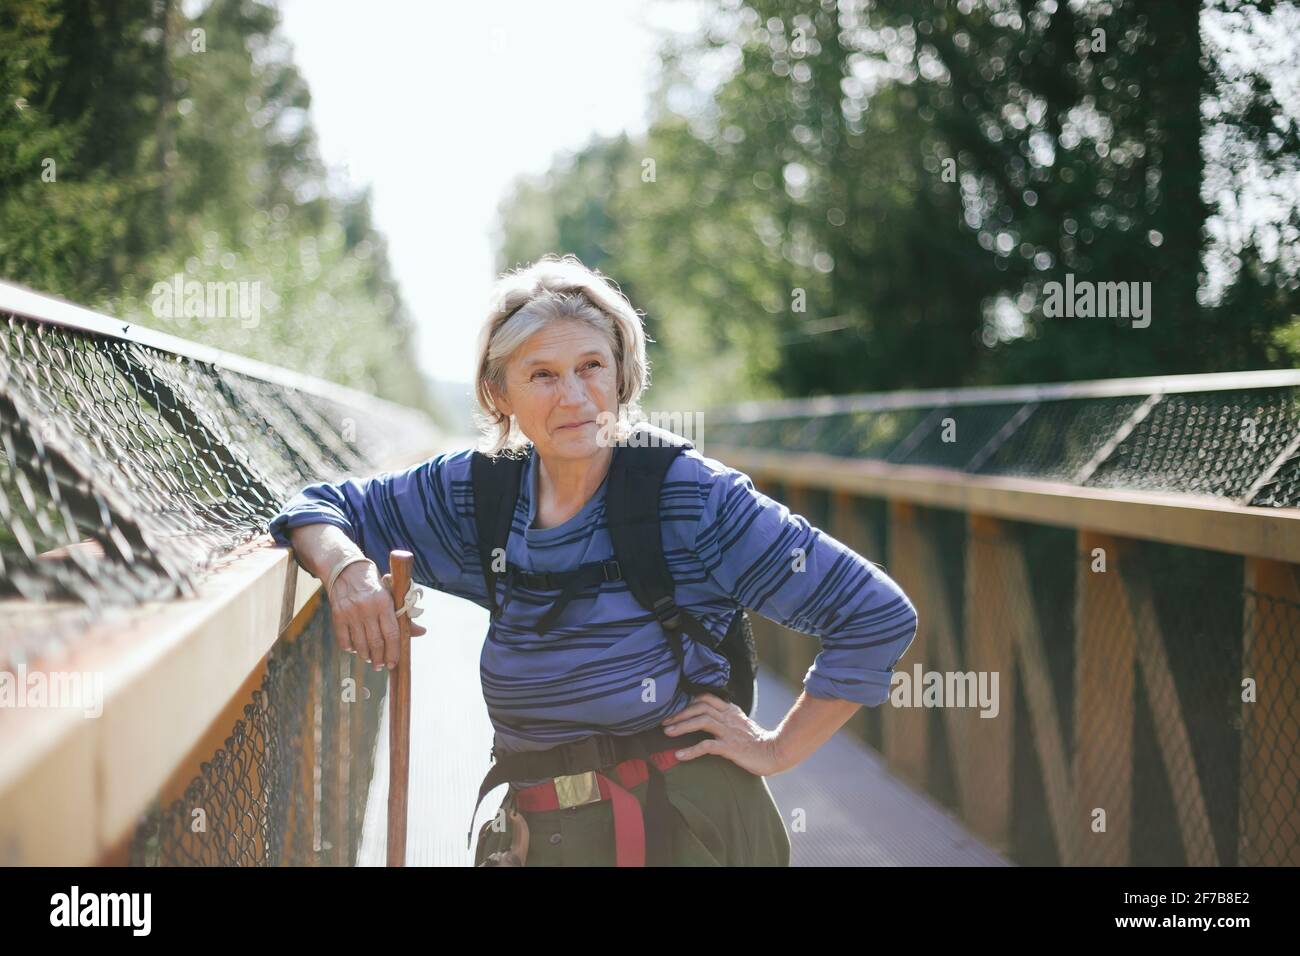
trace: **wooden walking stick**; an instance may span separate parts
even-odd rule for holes
[[[405,866],[410,745],[410,614],[398,614],[400,652],[398,666],[389,672],[389,763],[390,771],[387,824],[387,865],[391,867]],[[413,557],[409,551],[393,550],[390,554],[391,585],[395,611],[403,608],[411,581]]]

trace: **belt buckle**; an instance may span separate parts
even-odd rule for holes
[[[569,808],[599,801],[601,797],[596,772],[590,769],[582,773],[558,776],[553,779],[558,803],[561,808]]]

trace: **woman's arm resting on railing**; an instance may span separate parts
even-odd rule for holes
[[[331,570],[341,560],[347,557],[364,556],[358,545],[341,529],[334,525],[322,522],[302,525],[289,529],[286,533],[299,564],[315,577],[326,583]],[[349,565],[340,579],[355,567]]]
[[[399,635],[397,619],[393,604],[390,575],[380,576],[375,563],[367,559],[347,565],[338,576],[328,597],[336,641],[341,651],[358,653],[378,671],[386,664],[389,669],[395,668],[399,657]],[[297,559],[302,566],[326,586],[333,568],[349,557],[364,556],[355,543],[338,527],[325,523],[298,525],[287,532]],[[410,634],[416,636],[426,633],[424,628],[412,621]]]
[[[346,557],[363,556],[370,560],[347,565],[334,583],[329,598],[337,643],[345,651],[355,650],[379,669],[384,662],[395,667],[399,651],[397,619],[387,587],[389,554],[394,550],[407,550],[414,555],[414,582],[480,601],[484,594],[480,573],[466,574],[467,550],[462,525],[467,519],[453,508],[451,485],[453,476],[468,470],[468,457],[462,454],[437,456],[405,470],[333,483],[319,482],[308,485],[291,498],[266,526],[276,545],[293,548],[300,564],[327,586],[332,570]],[[412,623],[412,635],[425,634],[425,629]]]
[[[452,484],[468,486],[469,452],[438,456],[401,471],[387,472],[367,478],[349,478],[337,483],[319,482],[308,485],[290,499],[270,521],[267,528],[277,545],[290,546],[289,532],[296,527],[325,523],[337,527],[385,574],[392,550],[406,550],[413,554],[413,579],[416,583],[483,602],[485,595],[472,535],[472,514],[456,503]]]

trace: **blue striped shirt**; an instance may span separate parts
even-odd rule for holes
[[[809,695],[877,706],[888,698],[892,669],[914,638],[917,618],[911,602],[891,578],[850,549],[756,489],[746,475],[687,448],[671,464],[661,492],[663,544],[678,602],[720,641],[741,606],[819,639],[821,648],[803,681]],[[623,580],[600,583],[575,597],[543,637],[534,628],[560,591],[537,591],[516,582],[499,619],[491,624],[481,653],[480,677],[498,752],[543,749],[598,733],[629,734],[651,728],[689,704],[674,654],[657,619],[637,603]],[[271,520],[268,530],[278,545],[289,546],[288,528],[322,522],[339,526],[385,574],[391,549],[411,551],[415,582],[488,606],[476,540],[469,451],[439,455],[405,470],[306,486]],[[562,571],[613,557],[605,514],[605,483],[573,518],[554,528],[534,529],[536,452],[525,464],[506,554],[508,563],[532,571]],[[682,635],[687,673],[699,685],[724,686],[730,669],[724,654]],[[505,582],[498,582],[498,601],[505,597]]]

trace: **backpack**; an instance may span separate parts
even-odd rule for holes
[[[655,440],[644,444],[619,444],[614,450],[606,492],[606,513],[614,554],[611,560],[587,563],[565,572],[532,572],[506,566],[507,596],[517,579],[539,589],[561,589],[561,594],[539,622],[538,631],[544,634],[573,596],[604,581],[625,580],[635,600],[659,619],[681,671],[682,686],[690,696],[706,691],[729,700],[751,716],[756,700],[757,654],[750,620],[744,608],[738,610],[717,649],[731,665],[726,688],[700,685],[686,679],[682,632],[707,647],[715,647],[715,639],[696,618],[674,602],[672,579],[664,556],[659,505],[661,488],[669,466],[683,450],[693,447],[690,442],[662,429],[645,429]],[[502,577],[492,556],[504,556],[526,458],[504,455],[493,458],[474,451],[470,462],[477,540],[492,619],[501,613],[496,598],[497,581]]]

